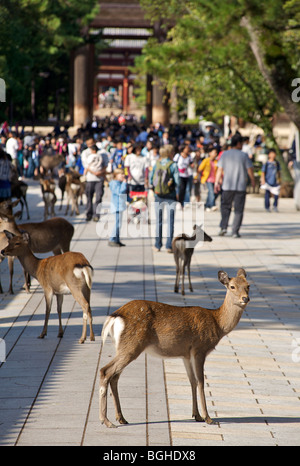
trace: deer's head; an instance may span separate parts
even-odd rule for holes
[[[228,296],[232,301],[233,303],[242,307],[246,306],[250,300],[249,295],[250,286],[246,278],[246,273],[244,269],[240,268],[237,273],[237,276],[233,278],[229,278],[228,274],[223,271],[219,271],[218,274],[219,281],[227,288],[227,292]]]
[[[203,225],[197,226],[199,225],[195,225],[193,226],[194,234],[196,234],[196,238],[200,240],[201,241],[211,242],[212,240],[212,238],[206,233],[205,232],[203,228]]]
[[[6,230],[4,230],[4,232],[8,240],[8,245],[0,252],[4,256],[17,256],[17,257],[23,254],[24,250],[29,244],[30,239],[28,233],[24,232],[20,235],[16,235]]]

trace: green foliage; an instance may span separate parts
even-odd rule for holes
[[[30,95],[33,79],[38,101],[44,104],[45,90],[55,100],[56,89],[65,88],[65,95],[68,96],[68,85],[70,71],[69,60],[70,51],[88,39],[87,26],[98,10],[97,0],[41,0],[1,0],[0,19],[0,31],[1,35],[0,48],[0,76],[6,81],[7,89],[7,104],[14,107],[14,113],[18,119],[27,118],[30,114]],[[44,116],[46,116],[46,110],[45,105],[40,105],[40,111],[44,110]],[[0,108],[0,119],[4,118],[2,104]]]
[[[210,117],[220,113],[234,114],[261,125],[268,133],[271,129],[271,117],[280,108],[274,93],[260,72],[249,45],[249,39],[246,32],[240,25],[241,18],[249,13],[253,21],[262,31],[262,40],[268,62],[274,66],[278,76],[282,75],[282,80],[286,85],[290,85],[290,79],[300,73],[299,58],[299,47],[293,42],[296,37],[300,40],[299,30],[300,9],[298,0],[270,0],[263,2],[256,0],[237,0],[229,2],[204,0],[179,1],[175,0],[162,1],[142,0],[141,3],[148,13],[149,17],[158,22],[167,17],[173,21],[173,25],[168,28],[167,40],[162,44],[158,38],[149,41],[136,65],[142,72],[146,71],[160,77],[170,91],[175,84],[178,94],[187,97],[191,96],[196,100],[198,109]]]
[[[245,16],[251,20],[251,24],[259,34],[260,46],[270,75],[276,80],[277,89],[284,89],[291,93],[291,79],[300,76],[300,0],[232,0],[228,3],[221,0],[141,0],[142,5],[154,23],[166,25],[166,39],[163,43],[160,37],[149,41],[136,63],[136,72],[152,74],[159,77],[169,91],[176,86],[178,96],[184,98],[192,97],[196,102],[198,114],[203,114],[206,118],[217,120],[225,114],[235,115],[260,126],[268,137],[272,137],[272,118],[276,111],[281,110],[278,97],[259,68],[257,60],[252,51],[247,30],[242,26],[241,19]]]

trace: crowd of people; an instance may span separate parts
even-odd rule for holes
[[[198,128],[190,128],[178,124],[167,129],[160,124],[145,126],[135,123],[125,124],[117,119],[108,118],[101,120],[94,120],[93,123],[79,129],[75,135],[70,137],[68,128],[55,127],[53,131],[46,136],[38,136],[18,130],[13,131],[7,126],[1,128],[0,185],[0,198],[9,197],[9,161],[20,178],[37,178],[43,174],[40,161],[44,155],[53,156],[58,154],[63,156],[58,169],[66,172],[75,170],[85,177],[87,202],[86,209],[86,220],[99,220],[99,211],[98,206],[102,200],[105,185],[109,183],[112,201],[112,208],[116,215],[116,224],[109,245],[122,245],[119,235],[120,214],[121,208],[116,200],[117,194],[153,190],[157,204],[179,202],[182,208],[192,199],[198,202],[203,201],[207,212],[217,210],[216,200],[221,193],[220,208],[221,212],[220,235],[226,234],[232,205],[235,211],[232,234],[238,238],[243,215],[247,183],[254,185],[253,166],[253,157],[248,138],[244,138],[238,133],[229,139],[221,141],[214,128],[209,128],[205,134]],[[162,246],[162,208],[157,214],[157,240],[155,244],[156,249],[160,250]],[[170,220],[170,227],[166,248],[170,253],[174,227],[174,213]],[[274,186],[278,184],[278,176],[271,178],[271,172],[276,159],[268,170],[268,180],[263,180]],[[266,195],[266,209],[270,210],[270,202]],[[276,171],[280,171],[280,166],[276,161]],[[277,208],[278,197],[273,207]],[[272,163],[272,155],[268,161]],[[262,172],[266,174],[265,167]]]

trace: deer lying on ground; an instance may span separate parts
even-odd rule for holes
[[[132,301],[124,305],[107,318],[102,331],[103,345],[109,332],[113,338],[116,346],[116,356],[105,366],[100,371],[100,384],[99,397],[100,421],[108,427],[116,427],[107,419],[107,389],[110,384],[116,412],[116,420],[123,424],[127,423],[122,414],[117,386],[120,375],[124,368],[144,351],[156,356],[164,358],[179,358],[183,359],[192,390],[192,415],[196,421],[204,421],[209,424],[213,423],[207,411],[204,388],[204,365],[207,355],[212,351],[222,338],[235,328],[238,323],[249,300],[249,285],[246,279],[246,273],[244,269],[239,269],[235,278],[229,278],[227,273],[223,271],[218,272],[219,281],[226,286],[227,291],[223,304],[217,309],[213,310],[195,306],[183,307],[148,301]],[[198,410],[196,392],[198,382],[200,392],[201,416]]]
[[[174,292],[178,293],[179,288],[179,284],[180,278],[182,283],[181,288],[181,294],[185,295],[184,284],[185,268],[187,267],[188,278],[189,282],[189,288],[192,293],[193,291],[190,275],[190,269],[191,259],[194,252],[194,248],[199,241],[206,241],[211,242],[212,238],[204,232],[201,226],[194,225],[193,229],[195,233],[191,236],[184,234],[184,233],[174,238],[172,242],[172,248],[175,262],[176,266],[176,277],[174,289]]]
[[[0,206],[0,232],[7,230],[17,235],[21,235],[21,231],[26,231],[30,236],[31,246],[33,253],[45,253],[52,252],[56,255],[66,252],[70,250],[70,244],[74,233],[74,229],[73,225],[63,218],[58,217],[47,220],[43,222],[32,223],[16,224],[15,217],[17,217],[19,213],[12,215],[3,213]],[[10,282],[9,293],[13,293],[12,281],[13,275],[13,258],[9,256],[8,260],[10,273]],[[25,283],[24,287],[28,293],[30,289],[30,278],[25,271]],[[2,238],[6,243],[2,243],[1,251],[6,245],[7,241],[5,234]],[[0,293],[2,288],[0,282]]]
[[[84,343],[86,339],[87,329],[87,319],[89,319],[90,333],[90,341],[95,340],[92,324],[92,315],[90,305],[90,295],[92,284],[92,267],[83,254],[76,252],[67,252],[63,254],[42,259],[38,259],[32,252],[29,246],[30,240],[28,233],[24,232],[21,236],[17,236],[5,230],[8,241],[8,246],[1,251],[2,256],[17,256],[25,270],[32,276],[36,278],[42,287],[44,292],[46,304],[45,323],[39,338],[44,338],[47,334],[48,321],[50,313],[53,296],[56,295],[57,301],[57,309],[59,320],[59,330],[58,337],[63,337],[63,330],[61,320],[61,312],[64,294],[71,293],[75,300],[79,303],[83,310],[83,328],[81,337],[78,343]]]
[[[48,217],[49,216],[54,217],[55,215],[54,207],[57,200],[57,198],[55,194],[55,182],[52,180],[44,179],[40,179],[42,194],[44,202],[44,219],[45,221]]]

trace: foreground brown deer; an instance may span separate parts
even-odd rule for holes
[[[227,273],[223,271],[218,272],[219,281],[226,286],[227,291],[223,304],[217,309],[213,310],[195,306],[183,307],[148,301],[132,301],[124,305],[106,319],[102,332],[103,344],[109,332],[116,344],[116,356],[105,366],[100,371],[100,386],[99,395],[100,421],[108,427],[116,427],[107,419],[107,394],[108,384],[110,384],[116,411],[116,420],[123,424],[127,423],[122,413],[119,399],[117,386],[120,375],[124,368],[144,351],[156,356],[164,358],[175,357],[183,359],[192,390],[192,400],[193,408],[192,415],[196,421],[204,421],[209,424],[213,423],[207,411],[204,389],[204,365],[206,357],[215,347],[223,336],[227,335],[238,323],[249,300],[249,285],[246,279],[246,273],[244,269],[239,269],[235,278],[229,278]],[[198,410],[196,392],[198,382],[202,417]]]
[[[52,252],[56,255],[69,251],[71,242],[74,232],[74,228],[72,224],[63,218],[57,217],[41,222],[33,222],[16,225],[15,218],[19,215],[18,211],[15,215],[11,215],[2,211],[2,207],[7,209],[6,212],[8,212],[10,207],[7,205],[0,204],[0,232],[6,230],[19,236],[23,230],[30,234],[31,248],[34,253],[45,253]],[[10,275],[10,281],[9,292],[13,294],[12,278],[13,280],[13,258],[9,257],[8,259]],[[25,272],[25,288],[28,293],[31,285],[27,272]],[[1,235],[1,249],[4,249],[7,243],[6,235]],[[0,284],[0,294],[2,291],[1,282]]]
[[[37,279],[44,291],[46,304],[45,323],[41,334],[38,338],[44,338],[47,334],[48,319],[50,314],[53,295],[56,295],[57,301],[57,309],[59,320],[59,330],[58,337],[63,337],[63,330],[61,322],[61,312],[64,294],[71,293],[74,298],[81,306],[83,310],[83,328],[81,337],[78,343],[82,343],[86,340],[87,328],[87,320],[89,317],[90,335],[91,342],[95,340],[92,324],[92,315],[90,307],[90,295],[92,284],[92,267],[83,254],[75,252],[69,252],[56,256],[49,257],[44,259],[38,259],[32,252],[29,246],[30,239],[28,233],[24,233],[20,236],[15,235],[5,230],[8,241],[8,246],[1,251],[2,256],[17,256],[23,267],[29,274]]]
[[[191,259],[194,252],[195,247],[199,241],[206,241],[211,242],[212,238],[207,234],[204,231],[201,226],[194,225],[193,229],[194,231],[193,235],[189,236],[184,233],[174,238],[172,242],[172,249],[176,266],[176,277],[174,289],[174,292],[178,292],[179,288],[179,282],[181,277],[182,286],[181,287],[181,294],[184,295],[185,294],[184,285],[185,267],[187,269],[189,284],[189,288],[192,293],[193,291],[190,275],[190,269]]]

